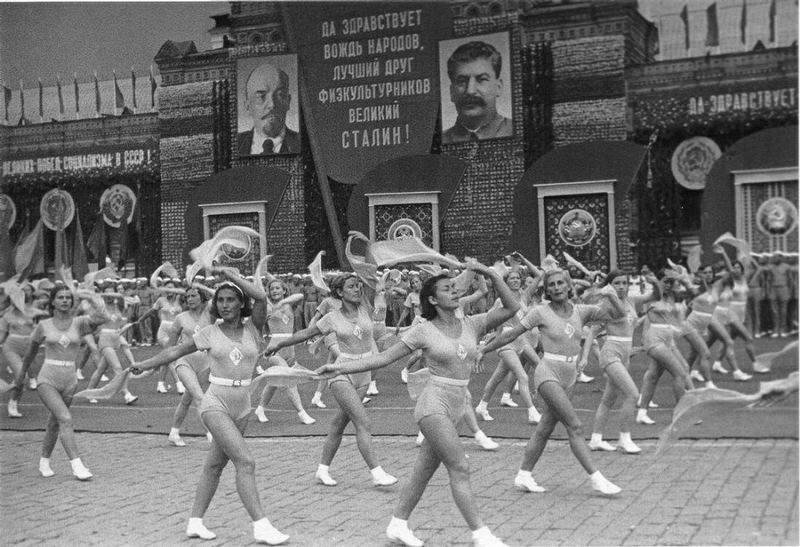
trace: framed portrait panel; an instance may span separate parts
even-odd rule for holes
[[[506,31],[490,34],[469,36],[439,42],[439,55],[442,123],[442,144],[510,137],[514,135],[513,120],[511,74],[510,33]]]
[[[235,145],[239,156],[250,156],[299,153],[301,145],[299,133],[299,107],[297,55],[272,55],[270,56],[241,58],[236,61],[237,114],[236,139]]]

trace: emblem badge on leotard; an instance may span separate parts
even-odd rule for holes
[[[286,314],[282,314],[282,320],[284,324],[289,324],[289,318]]]
[[[457,346],[457,352],[456,350],[457,355],[462,361],[466,359],[467,355],[467,351],[462,344],[459,343]]]
[[[69,339],[66,335],[62,335],[59,340],[58,342],[62,347],[66,349],[70,344],[70,340]]]
[[[568,323],[565,327],[564,331],[567,335],[568,337],[572,337],[575,333],[575,329],[572,325]]]
[[[229,354],[229,357],[232,362],[237,366],[239,365],[243,357],[242,353],[241,352],[238,348],[234,348]]]
[[[353,331],[354,336],[355,336],[360,339],[361,339],[363,332],[359,325],[356,325]]]

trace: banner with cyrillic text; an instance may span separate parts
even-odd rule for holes
[[[313,3],[292,3],[288,4],[289,20],[297,40],[302,82],[310,96],[311,112],[305,112],[303,116],[313,116],[315,131],[330,176],[338,182],[355,184],[372,168],[389,159],[402,156],[429,152],[436,125],[439,104],[438,41],[451,35],[451,15],[449,3],[443,2],[327,3],[324,10],[315,8]]]

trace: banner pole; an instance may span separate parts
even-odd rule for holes
[[[325,209],[339,264],[342,271],[351,268],[345,256],[344,241],[341,234],[338,218],[334,204],[327,175],[327,170],[320,144],[317,139],[316,122],[312,114],[311,103],[302,65],[298,55],[298,89],[309,141]],[[293,27],[286,3],[281,3],[280,6],[288,43],[291,51],[297,53],[297,43],[295,39]]]

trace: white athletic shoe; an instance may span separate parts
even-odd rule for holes
[[[77,369],[76,374],[78,380],[84,380],[85,378],[82,372],[82,369]]]
[[[179,434],[174,434],[170,433],[168,437],[169,442],[173,445],[177,447],[184,447],[187,445],[186,444],[180,436]]]
[[[415,442],[416,446],[419,447],[423,443],[425,439],[424,434],[420,431],[417,436]]]
[[[8,411],[8,416],[11,418],[22,418],[23,416],[18,410],[18,401],[11,399],[9,399],[7,407]]]
[[[605,441],[601,439],[598,441],[590,440],[588,444],[589,448],[593,451],[606,451],[611,452],[616,451],[616,447]]]
[[[751,379],[752,375],[743,372],[743,371],[739,370],[735,370],[733,373],[733,378],[737,381],[746,381]]]
[[[408,383],[408,370],[405,368],[403,368],[400,373],[401,381],[404,385]]]
[[[605,495],[615,495],[621,492],[621,488],[610,482],[598,470],[590,476],[593,489]]]
[[[256,543],[262,543],[270,545],[279,545],[284,543],[289,540],[290,536],[284,534],[276,529],[266,518],[262,518],[261,520],[253,522],[253,535]]]
[[[690,374],[691,379],[698,382],[705,382],[705,380],[701,373],[697,370],[693,369]]]
[[[542,417],[540,413],[537,408],[533,406],[528,409],[528,422],[532,424],[538,424]]]
[[[305,411],[300,411],[299,413],[298,411],[298,416],[301,422],[305,425],[311,425],[317,422],[316,421],[313,417],[312,417]]]
[[[257,417],[258,421],[262,423],[265,423],[269,421],[267,416],[265,414],[265,410],[262,406],[258,405],[254,411],[254,413]]]
[[[720,361],[715,361],[712,366],[712,370],[719,373],[724,374],[728,374],[729,372],[721,363]]]
[[[500,404],[503,406],[512,407],[510,408],[515,408],[519,406],[516,402],[514,402],[509,393],[504,393],[501,397]]]
[[[211,540],[217,538],[216,534],[206,528],[202,522],[202,518],[190,518],[186,531],[186,535],[190,538],[199,538],[205,540]]]
[[[636,420],[637,423],[647,425],[652,425],[657,423],[649,417],[645,409],[640,409],[637,413]]]
[[[542,493],[547,490],[543,487],[538,485],[532,475],[527,473],[523,474],[518,472],[514,480],[514,485],[517,489],[528,492],[535,493]]]
[[[185,388],[182,382],[181,381],[177,381],[179,382],[176,382],[176,389],[179,395],[180,394],[184,394],[185,392]]]
[[[642,449],[635,444],[632,440],[629,433],[622,433],[621,431],[619,438],[618,446],[624,453],[629,454],[638,454],[642,452]]]
[[[386,532],[386,536],[393,541],[402,543],[408,547],[422,547],[425,543],[415,536],[410,528],[403,522],[398,519],[393,518],[387,527]]]
[[[366,394],[372,396],[380,395],[375,381],[371,381],[368,387]]]
[[[327,408],[325,404],[323,403],[321,399],[321,395],[316,394],[312,397],[311,404],[311,405],[318,408],[323,408],[321,409]]]
[[[492,421],[495,419],[490,416],[486,407],[483,407],[479,404],[475,409],[475,414],[479,417],[484,421]]]
[[[577,377],[577,382],[584,383],[589,383],[593,381],[594,381],[594,377],[589,376],[587,375],[583,372]]]
[[[326,486],[337,486],[337,481],[332,478],[329,474],[327,470],[323,471],[323,470],[318,469],[315,474],[315,478],[316,478],[318,482]]]
[[[499,444],[493,440],[480,430],[474,437],[477,443],[483,450],[492,451],[499,449]]]

